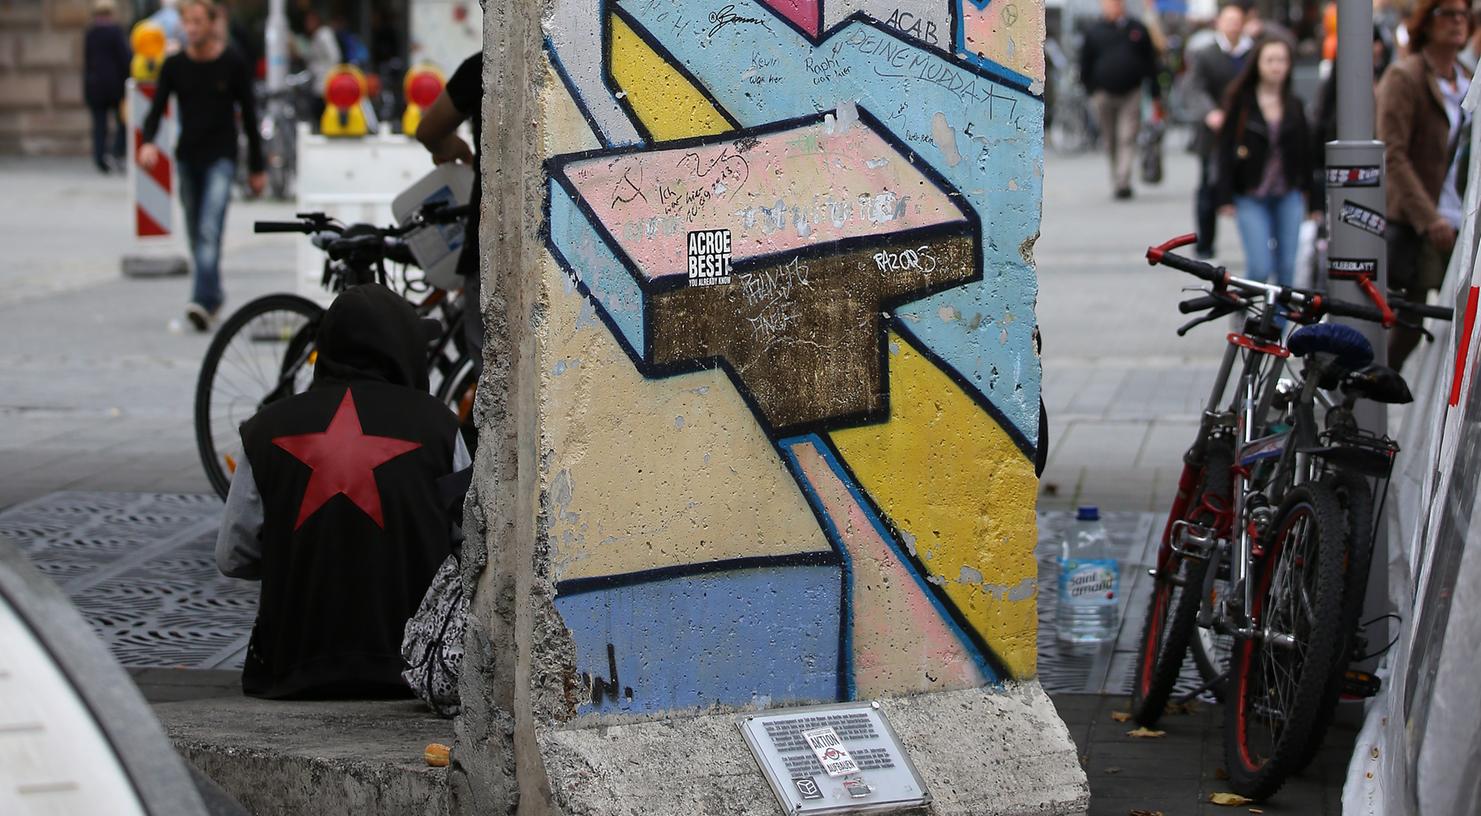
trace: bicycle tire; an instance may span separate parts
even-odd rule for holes
[[[1217,702],[1224,702],[1228,665],[1228,654],[1232,648],[1233,638],[1210,629],[1199,628],[1190,641],[1190,651],[1201,678],[1208,686],[1208,690]],[[1215,577],[1215,589],[1209,599],[1211,603],[1217,598],[1226,595],[1229,589],[1227,580]]]
[[[1342,608],[1339,634],[1331,677],[1317,712],[1317,717],[1307,745],[1296,757],[1296,771],[1304,770],[1316,756],[1334,717],[1341,695],[1345,670],[1352,656],[1353,639],[1357,632],[1365,599],[1373,551],[1373,511],[1372,492],[1365,478],[1355,473],[1338,471],[1323,478],[1320,482],[1332,490],[1343,510],[1346,526],[1344,542]]]
[[[1309,745],[1321,702],[1330,684],[1342,608],[1343,579],[1342,549],[1347,525],[1341,504],[1331,489],[1317,482],[1294,488],[1280,507],[1255,572],[1256,590],[1251,614],[1259,627],[1272,623],[1289,629],[1294,642],[1289,648],[1252,638],[1241,639],[1232,651],[1224,730],[1225,762],[1232,791],[1258,802],[1271,797],[1298,768],[1298,762]],[[1288,598],[1306,602],[1310,609],[1306,626],[1285,626],[1290,611],[1284,606]],[[1269,671],[1278,669],[1291,680],[1288,688],[1277,687],[1272,695]],[[1277,700],[1276,706],[1264,705],[1265,721],[1254,720],[1260,700]],[[1284,592],[1286,578],[1303,582],[1303,592]],[[1264,731],[1269,730],[1269,746],[1264,745]]]
[[[465,356],[454,366],[453,371],[438,388],[434,397],[450,408],[458,418],[460,431],[470,455],[476,454],[478,435],[472,414],[478,383],[478,372],[471,357]]]
[[[1158,570],[1138,647],[1131,705],[1133,718],[1142,726],[1154,726],[1162,715],[1179,676],[1195,629],[1205,572],[1211,561],[1198,559],[1185,559],[1169,550],[1166,564]],[[1232,451],[1219,440],[1210,440],[1204,464],[1182,512],[1175,508],[1164,531],[1163,547],[1167,546],[1175,521],[1186,520],[1205,526],[1219,527],[1220,506],[1227,507],[1231,486]],[[1181,573],[1182,586],[1171,577]]]
[[[228,460],[230,443],[224,445],[222,440],[235,440],[235,447],[240,448],[239,439],[225,434],[236,434],[241,423],[259,410],[274,389],[274,383],[281,383],[284,368],[306,351],[323,310],[317,303],[296,295],[272,294],[250,301],[234,313],[220,326],[205,355],[195,389],[194,420],[198,450],[207,479],[220,497],[225,498],[230,486],[232,463]],[[239,365],[238,373],[249,381],[242,386],[242,392],[254,391],[260,385],[261,393],[243,393],[233,400],[225,418],[218,416],[215,398],[223,379],[223,362],[241,333],[256,320],[274,313],[301,317],[303,322],[292,324],[291,335],[281,338],[284,348],[281,353],[271,352],[263,356],[276,359],[276,380],[265,383],[270,371],[257,364],[249,371],[245,365]],[[255,374],[258,382],[249,382]]]

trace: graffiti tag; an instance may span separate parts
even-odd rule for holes
[[[929,247],[923,245],[914,249],[905,249],[898,252],[886,249],[876,253],[873,257],[880,272],[892,272],[918,270],[927,274],[933,272],[936,267],[936,261]]]
[[[709,14],[708,19],[712,26],[707,33],[707,37],[713,37],[727,26],[741,24],[750,24],[759,25],[769,31],[770,27],[764,19],[744,16],[736,14],[734,5],[727,5]]]
[[[580,672],[580,682],[588,688],[590,701],[593,706],[599,706],[604,702],[619,702],[619,690],[629,705],[634,697],[632,687],[620,687],[614,644],[607,643],[608,677],[604,678],[585,672]]]
[[[799,288],[808,286],[808,266],[795,257],[784,266],[741,273],[740,277],[742,294],[750,313],[745,316],[751,328],[753,338],[759,338],[769,345],[783,334],[799,317],[792,299],[793,292]]]
[[[619,203],[629,203],[640,198],[647,203],[646,195],[641,191],[639,186],[630,179],[629,174],[632,168],[626,168],[613,195],[611,207],[615,209]],[[641,180],[641,169],[639,175]]]
[[[1016,125],[1015,116],[1017,101],[1015,97],[998,93],[991,83],[977,80],[972,75],[902,42],[861,30],[850,32],[844,43],[865,56],[875,57],[878,64],[874,66],[874,75],[885,78],[917,79],[940,87],[965,102],[975,102],[984,104],[989,121],[1002,117]]]
[[[732,150],[732,146],[726,146],[721,150],[720,154],[706,163],[696,152],[687,152],[674,164],[678,168],[683,168],[688,164],[691,173],[697,178],[712,180],[715,184],[717,193],[722,193],[729,189],[731,198],[741,189],[749,178],[749,162],[743,155]],[[713,173],[715,178],[710,179]]]
[[[930,20],[926,20],[907,11],[896,9],[887,20],[888,25],[906,34],[921,40],[931,45],[939,45],[936,22]]]

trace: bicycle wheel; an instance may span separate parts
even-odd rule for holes
[[[1330,684],[1342,612],[1344,538],[1347,526],[1339,500],[1330,488],[1316,482],[1293,489],[1279,510],[1253,577],[1255,589],[1251,615],[1258,629],[1271,635],[1240,640],[1232,651],[1225,716],[1225,758],[1231,788],[1239,794],[1257,801],[1271,797],[1297,768],[1301,754],[1308,748],[1322,698]]]
[[[1190,650],[1203,682],[1209,683],[1208,690],[1218,702],[1224,702],[1230,651],[1234,648],[1234,640],[1231,636],[1217,632],[1210,628],[1199,627],[1190,643]],[[1225,577],[1216,577],[1207,600],[1211,604],[1217,604],[1218,599],[1225,597],[1229,591],[1229,583]]]
[[[476,453],[477,441],[477,430],[472,417],[473,407],[478,383],[477,374],[472,357],[464,357],[433,395],[440,401],[451,409],[458,417],[462,436],[470,454]]]
[[[1201,471],[1192,473],[1193,465],[1185,465],[1184,480],[1193,484],[1186,494],[1180,493],[1164,532],[1159,564],[1138,650],[1132,698],[1132,714],[1138,723],[1150,727],[1159,720],[1180,673],[1196,624],[1205,572],[1211,561],[1180,556],[1170,548],[1175,525],[1181,521],[1210,530],[1215,537],[1225,536],[1230,505],[1232,452],[1224,439],[1211,439]]]
[[[223,322],[207,351],[196,386],[194,416],[198,449],[208,481],[224,500],[235,468],[242,456],[239,426],[269,402],[304,391],[312,380],[312,348],[322,308],[310,300],[295,295],[275,294],[252,300]]]
[[[1307,746],[1296,758],[1296,771],[1308,766],[1319,750],[1336,711],[1341,695],[1345,671],[1353,655],[1353,640],[1357,632],[1366,594],[1373,547],[1373,512],[1372,493],[1366,479],[1355,473],[1338,471],[1323,478],[1321,483],[1332,491],[1341,506],[1346,525],[1342,561],[1343,583],[1340,626],[1331,677],[1319,707]]]

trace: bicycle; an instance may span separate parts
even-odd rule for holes
[[[269,404],[307,389],[313,380],[316,334],[324,309],[313,301],[291,293],[265,295],[244,305],[224,321],[205,354],[195,393],[194,420],[199,454],[210,485],[224,499],[241,455],[240,424]],[[460,229],[470,207],[447,207],[439,203],[425,206],[404,225],[389,227],[360,224],[346,225],[322,213],[299,213],[297,221],[279,222],[259,221],[253,226],[257,233],[296,233],[309,235],[314,245],[326,254],[321,286],[335,294],[351,286],[374,282],[390,284],[386,263],[400,264],[404,270],[418,266],[408,241],[416,231],[427,227]],[[423,318],[437,319],[438,331],[427,347],[432,394],[458,414],[471,452],[477,439],[470,422],[477,377],[476,350],[467,348],[462,328],[464,306],[458,294],[439,289],[404,272],[399,276],[402,296],[426,295],[412,304]]]
[[[1341,315],[1388,325],[1402,321],[1369,281],[1364,286],[1375,305],[1341,302],[1322,293],[1236,278],[1220,268],[1170,252],[1195,240],[1191,234],[1148,249],[1147,260],[1182,270],[1211,284],[1207,294],[1181,303],[1182,313],[1205,312],[1177,331],[1180,337],[1198,325],[1238,312],[1246,317],[1241,331],[1232,332],[1196,436],[1184,458],[1184,470],[1153,569],[1154,586],[1136,662],[1132,715],[1143,725],[1155,724],[1164,710],[1197,627],[1228,640],[1228,667],[1193,694],[1225,683],[1225,764],[1234,791],[1257,801],[1273,795],[1289,774],[1305,766],[1320,744],[1336,704],[1365,589],[1372,544],[1374,488],[1384,489],[1398,447],[1389,438],[1359,430],[1352,412],[1359,399],[1401,403],[1412,399],[1400,375],[1372,364],[1372,345],[1352,327],[1318,322],[1327,315]],[[1405,316],[1449,317],[1449,309],[1392,301]],[[1304,360],[1299,375],[1285,376],[1286,359],[1294,355]],[[1207,678],[1219,658],[1206,654],[1198,661]],[[1241,370],[1226,408],[1224,397],[1237,361]],[[1299,325],[1284,339],[1278,315]],[[1325,391],[1341,391],[1341,402],[1334,402]],[[1324,424],[1317,421],[1317,406],[1324,408]]]

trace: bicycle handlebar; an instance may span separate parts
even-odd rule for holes
[[[297,222],[256,221],[254,225],[254,232],[259,233],[307,233],[311,231],[309,225],[303,222]]]
[[[1234,277],[1221,267],[1175,254],[1171,250],[1192,243],[1197,239],[1192,233],[1171,239],[1160,245],[1147,248],[1146,257],[1149,265],[1161,264],[1195,276],[1214,285],[1214,293],[1179,303],[1179,311],[1184,314],[1210,310],[1219,310],[1226,313],[1240,307],[1242,303],[1227,290],[1232,289],[1242,294],[1269,294],[1273,302],[1298,308],[1301,312],[1291,316],[1299,320],[1304,316],[1309,323],[1327,314],[1349,317],[1390,326],[1395,322],[1394,312],[1407,316],[1451,320],[1454,314],[1449,308],[1405,301],[1395,298],[1382,298],[1370,281],[1365,289],[1381,306],[1337,300],[1320,292],[1284,287],[1274,291],[1267,285]]]
[[[1453,320],[1453,308],[1411,302],[1390,297],[1389,301],[1395,312],[1402,314],[1411,314],[1416,316],[1449,321]]]

